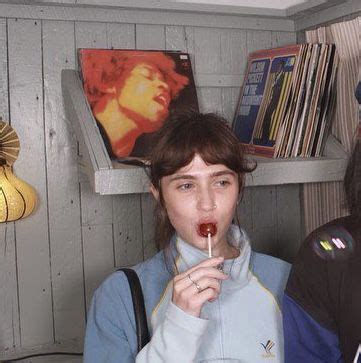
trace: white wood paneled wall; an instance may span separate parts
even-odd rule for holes
[[[131,24],[118,22],[39,19],[25,13],[20,17],[0,18],[0,116],[11,121],[21,140],[21,151],[14,167],[16,174],[34,186],[39,196],[39,205],[35,213],[20,222],[0,224],[0,359],[20,354],[38,351],[81,350],[87,311],[94,289],[117,266],[132,265],[154,254],[155,250],[152,243],[153,221],[153,202],[149,194],[135,195],[100,196],[93,193],[87,181],[77,175],[77,144],[71,126],[71,120],[65,119],[60,86],[60,73],[63,68],[77,68],[76,47],[159,49],[177,49],[191,53],[195,75],[201,86],[197,90],[202,111],[216,111],[231,121],[234,114],[248,52],[257,49],[295,43],[295,32],[265,29],[260,26],[266,22],[248,18],[247,24],[253,21],[252,29],[204,26],[150,24]],[[301,239],[301,225],[299,191],[299,185],[247,188],[240,207],[241,221],[253,239],[254,248],[288,258],[293,256]],[[200,22],[210,15],[199,15]]]

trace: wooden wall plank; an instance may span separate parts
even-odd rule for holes
[[[274,48],[287,45],[294,44],[296,43],[296,33],[292,32],[272,32],[272,48]]]
[[[222,89],[221,99],[222,107],[222,114],[225,119],[232,125],[233,119],[235,115],[235,112],[238,102],[241,88],[239,87],[237,88],[233,87],[231,88],[226,88]],[[242,81],[240,79],[240,87]]]
[[[131,194],[127,195],[112,196],[113,224],[114,258],[116,267],[129,266],[133,265],[139,262],[143,259],[143,251],[140,202],[140,194]],[[108,47],[121,49],[128,48],[135,49],[135,25],[131,24],[107,24]],[[119,35],[114,37],[114,34]]]
[[[142,226],[141,219],[141,204],[139,195],[130,194],[128,195],[113,196],[113,212],[114,234],[115,265],[118,267],[133,265],[143,260]]]
[[[155,224],[154,215],[155,201],[153,195],[149,194],[143,195],[141,201],[142,222],[143,238],[143,242],[144,260],[151,257],[158,252],[155,245],[154,236],[154,222]]]
[[[94,290],[110,271],[114,269],[113,219],[112,212],[113,208],[112,203],[112,196],[103,196],[95,194],[92,190],[88,181],[81,183],[81,208],[84,269],[86,304],[86,308],[89,309],[91,298]],[[106,24],[98,23],[75,23],[75,44],[76,48],[108,48],[108,42],[113,42],[114,38],[110,41],[108,37]]]
[[[136,49],[153,49],[157,50],[161,49],[165,49],[166,44],[165,39],[165,27],[162,25],[152,25],[136,24]]]
[[[255,251],[260,251],[271,254],[275,252],[277,247],[276,220],[276,190],[274,186],[262,186],[252,188],[253,197],[252,195],[253,205],[252,210],[253,230],[250,234],[252,238],[252,246]]]
[[[304,236],[302,225],[301,207],[300,200],[300,184],[291,184],[289,185],[276,186],[276,209],[275,209],[277,220],[276,224],[277,226],[277,247],[276,252],[279,257],[291,262],[296,255]]]
[[[114,267],[114,254],[112,212],[112,196],[103,196],[94,193],[88,181],[81,183],[81,201],[83,251],[86,305],[88,311],[93,291],[106,276],[106,272],[111,271]],[[94,265],[95,269],[92,268]]]
[[[222,66],[221,63],[221,33],[220,29],[208,28],[194,28],[194,37],[195,47],[194,51],[195,59],[195,64],[196,72],[203,74],[214,74],[221,73]]]
[[[209,74],[220,73],[222,67],[221,64],[221,42],[220,29],[189,28],[185,31],[189,34],[189,42],[187,38],[188,45],[193,54],[193,63],[195,72],[197,75],[204,74]],[[215,112],[221,114],[222,112],[222,108],[221,101],[222,93],[219,88],[209,87],[197,87],[197,91],[199,106],[201,112]]]
[[[41,22],[32,20],[22,20],[10,19],[8,23],[9,51],[9,71],[10,107],[11,121],[20,138],[21,146],[19,157],[14,166],[15,173],[33,186],[37,191],[39,200],[38,207],[34,213],[25,219],[16,222],[17,259],[18,273],[21,337],[21,343],[23,347],[43,344],[54,340],[52,306],[51,275],[49,257],[49,247],[47,197],[46,182],[44,132],[43,107],[41,28]]]
[[[0,350],[7,351],[15,346],[19,346],[20,341],[18,295],[17,282],[16,251],[14,223],[2,223],[0,226],[0,314],[1,318],[0,333]],[[9,122],[8,91],[8,76],[7,53],[7,24],[6,19],[0,19],[0,117],[5,121]]]
[[[74,46],[74,22],[63,22],[43,21],[43,47],[45,118],[45,125],[48,185],[49,223],[53,295],[54,307],[54,322],[55,340],[60,343],[67,340],[74,339],[78,341],[81,348],[84,329],[85,310],[84,305],[84,287],[81,238],[78,170],[77,143],[70,122],[65,118],[64,109],[62,104],[61,81],[60,77],[62,69],[75,67]]]
[[[299,31],[301,32],[297,32],[296,35],[297,43],[306,43],[306,39],[305,32],[303,31]]]
[[[200,111],[204,113],[212,112],[217,114],[222,115],[223,110],[222,99],[222,90],[219,88],[197,88],[197,92],[199,104]]]
[[[75,44],[76,48],[107,48],[107,28],[106,24],[100,23],[89,23],[75,22]]]
[[[272,40],[272,34],[270,31],[258,30],[251,30],[247,31],[247,54],[248,54],[256,50],[271,48]]]
[[[12,349],[12,348],[20,345],[20,330],[19,317],[18,294],[16,264],[16,253],[15,234],[14,223],[4,223],[0,225],[0,314],[1,318],[0,333],[0,350],[6,352]]]
[[[112,214],[112,195],[102,195],[94,193],[90,184],[88,180],[83,181],[85,182],[81,182],[81,201],[82,225],[92,225],[111,224],[113,219]]]
[[[240,75],[244,73],[246,67],[247,61],[247,33],[241,30],[223,29],[220,34],[220,67],[221,65],[220,73],[225,74]]]
[[[237,212],[238,212],[240,226],[251,236],[253,233],[253,194],[252,190],[255,188],[248,187],[243,189],[243,193],[240,201],[238,204]]]
[[[185,52],[187,52],[187,48],[186,37],[185,28],[182,26],[166,26],[165,29],[166,45],[166,49],[169,50],[179,50]]]
[[[196,47],[195,42],[195,28],[193,27],[185,27],[185,34],[186,48],[188,53],[189,53],[192,65],[194,75],[198,73],[198,71],[196,67],[195,54]]]
[[[9,102],[8,95],[8,75],[7,52],[7,24],[6,19],[0,19],[0,117],[4,119],[5,121],[9,122],[9,107],[8,100]]]
[[[246,51],[247,53],[247,35],[245,31],[237,30],[230,30],[222,30],[221,35],[221,51],[220,55],[221,59],[221,74],[229,74],[233,77],[239,80],[239,88],[231,87],[222,89],[221,97],[222,109],[222,115],[231,123],[232,123],[239,96],[240,89],[243,81],[243,74],[245,70],[247,62]]]
[[[91,300],[95,290],[114,269],[113,233],[112,224],[104,224],[102,225],[87,225],[82,226],[82,232],[84,243],[83,247],[84,259],[84,264],[86,307],[89,310]]]
[[[106,25],[107,43],[107,48],[122,49],[135,49],[135,24],[128,24],[110,23]]]

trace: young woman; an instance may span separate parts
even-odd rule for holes
[[[151,164],[149,172],[152,192],[157,202],[155,240],[161,252],[150,259],[134,267],[141,281],[148,318],[151,323],[151,341],[137,354],[133,310],[128,284],[122,272],[113,273],[96,291],[89,314],[85,344],[85,362],[197,362],[203,359],[229,357],[248,362],[258,362],[272,358],[273,362],[283,362],[283,343],[282,320],[278,302],[282,295],[289,268],[288,264],[272,257],[252,252],[246,233],[238,226],[232,224],[242,192],[245,173],[250,171],[245,162],[240,144],[224,120],[212,114],[189,114],[167,121],[157,135],[157,142],[150,158]],[[208,238],[204,236],[204,226],[210,227],[211,239],[211,252],[208,245]]]
[[[287,286],[284,301],[285,354],[286,362],[294,363],[313,362],[361,362],[361,206],[361,124],[359,124],[357,137],[353,152],[349,161],[345,176],[344,184],[347,200],[352,215],[334,220],[320,227],[311,233],[304,242],[294,263]]]

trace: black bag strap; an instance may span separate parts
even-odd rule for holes
[[[122,268],[117,271],[123,271],[127,277],[130,288],[133,304],[136,328],[138,351],[139,352],[150,340],[146,314],[142,289],[137,273],[133,269],[127,268]]]

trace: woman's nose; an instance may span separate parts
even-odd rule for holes
[[[207,190],[199,193],[198,197],[198,201],[197,206],[199,210],[207,212],[214,210],[216,208],[216,204],[214,195],[211,191]]]

